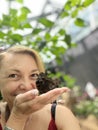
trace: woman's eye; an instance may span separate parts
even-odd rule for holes
[[[38,74],[32,74],[31,76],[35,81],[38,77]]]
[[[18,77],[17,74],[11,74],[7,77],[12,78],[17,78]]]

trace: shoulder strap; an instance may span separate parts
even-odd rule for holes
[[[55,116],[56,106],[58,104],[54,103],[53,103],[51,107],[51,114],[53,119],[55,120]]]

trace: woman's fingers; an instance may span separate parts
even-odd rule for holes
[[[32,101],[36,99],[36,95],[37,97],[37,101],[38,99],[40,103],[40,101],[43,102],[50,103],[51,101],[49,100],[57,100],[55,99],[63,93],[69,90],[68,88],[64,87],[62,88],[58,88],[51,90],[50,91],[39,96],[38,95],[39,93],[37,89],[34,89],[22,94],[17,95],[16,99],[14,100],[18,101],[18,104],[24,103],[30,101]]]
[[[65,88],[57,88],[50,91],[39,96],[38,96],[33,100],[28,102],[27,105],[30,106],[31,106],[32,110],[32,112],[36,111],[42,108],[49,103],[53,102],[54,101],[62,94],[67,91],[69,91],[69,89],[64,87]]]
[[[54,101],[62,94],[67,91],[69,91],[69,89],[65,87],[63,88],[57,88],[50,91],[37,97],[38,98],[38,102],[39,102],[46,105],[46,104],[50,103]]]
[[[38,96],[39,92],[37,89],[32,89],[34,90],[31,90],[25,93],[17,95],[15,100],[18,100],[18,104],[23,103],[29,101],[33,99],[37,96]]]

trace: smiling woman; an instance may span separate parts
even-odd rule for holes
[[[0,54],[0,88],[3,99],[0,105],[1,115],[1,123],[2,129],[7,130],[59,130],[71,130],[75,129],[76,130],[80,130],[79,124],[77,120],[69,109],[58,104],[51,104],[51,101],[55,101],[61,94],[67,91],[69,91],[69,89],[65,87],[60,88],[56,88],[47,92],[41,93],[43,94],[39,93],[36,83],[37,78],[40,73],[44,73],[45,71],[43,63],[38,53],[34,50],[24,46],[13,46]],[[43,88],[48,87],[47,84]],[[42,90],[42,85],[41,83],[41,85],[40,84]],[[63,116],[63,121],[62,119]]]

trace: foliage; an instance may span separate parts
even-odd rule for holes
[[[91,99],[85,99],[80,101],[76,104],[75,104],[73,108],[73,113],[74,111],[75,115],[77,115],[81,117],[86,117],[91,114],[91,115],[95,115],[98,119],[98,96],[96,96],[93,100]]]
[[[60,79],[60,84],[61,82],[60,87],[65,86],[66,86],[71,89],[75,89],[74,88],[76,84],[76,79],[70,75],[60,72],[52,73],[49,71],[46,72],[48,73],[50,77],[58,79]]]
[[[67,33],[66,29],[64,29],[60,28],[54,35],[51,33],[54,28],[55,28],[56,24],[55,22],[50,19],[46,16],[43,16],[39,17],[36,19],[35,20],[38,26],[36,26],[36,27],[32,25],[28,17],[31,12],[28,8],[23,6],[23,0],[15,0],[15,2],[17,2],[21,5],[19,9],[11,8],[9,10],[9,14],[4,14],[2,15],[2,19],[0,19],[0,42],[1,46],[5,44],[5,45],[9,45],[11,46],[14,44],[24,44],[27,46],[29,46],[36,49],[46,56],[47,59],[47,57],[50,58],[52,54],[53,55],[54,55],[57,61],[60,62],[61,62],[60,57],[61,59],[61,55],[65,53],[67,49],[73,46],[73,41],[72,43],[71,35]],[[94,2],[94,0],[83,0],[85,1],[79,0],[67,0],[67,2],[65,3],[63,8],[59,15],[59,19],[62,20],[69,17],[72,19],[73,19],[75,25],[80,27],[84,27],[86,25],[84,20],[80,18],[79,18],[78,14],[84,9],[86,8]],[[63,42],[63,46],[58,44],[62,42]],[[48,52],[52,53],[51,54],[50,56]],[[29,33],[26,32],[30,31],[29,32]]]

